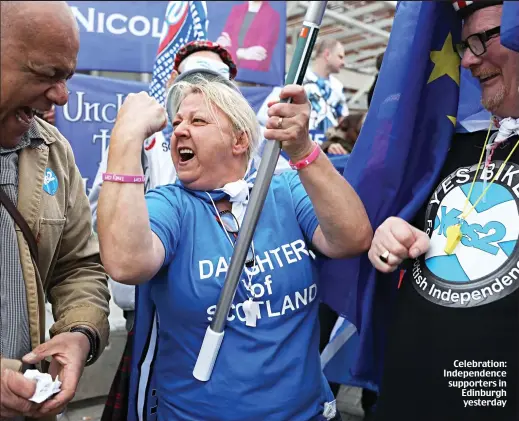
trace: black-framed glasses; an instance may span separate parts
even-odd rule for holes
[[[240,227],[239,228],[239,223],[236,217],[232,212],[228,210],[224,210],[219,213],[221,223],[226,231],[233,236],[235,245],[237,239]],[[255,257],[254,249],[251,244],[247,253],[245,265],[248,268],[254,267]]]
[[[456,44],[456,50],[462,59],[467,49],[469,49],[474,55],[478,57],[486,53],[487,49],[486,43],[492,38],[500,35],[500,25],[489,30],[469,35],[466,40]]]

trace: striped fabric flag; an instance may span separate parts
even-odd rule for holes
[[[166,92],[166,84],[173,70],[175,56],[180,48],[190,41],[207,39],[208,22],[206,1],[170,1],[166,9],[165,20],[168,24],[168,30],[161,37],[153,70],[152,78],[148,93],[160,103],[164,105]],[[163,131],[147,139],[144,145],[146,159],[143,163],[146,176],[146,189],[151,188],[174,181],[175,171],[171,161],[169,143],[172,132],[172,126],[169,120],[167,126]]]

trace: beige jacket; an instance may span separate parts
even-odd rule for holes
[[[98,243],[93,235],[90,210],[82,179],[75,162],[71,146],[55,127],[36,117],[38,128],[44,141],[38,148],[26,147],[20,152],[19,163],[18,209],[26,220],[38,243],[39,260],[36,270],[27,243],[20,229],[16,226],[21,264],[26,286],[31,342],[33,348],[45,341],[45,296],[52,305],[55,322],[50,331],[51,336],[64,332],[77,325],[87,325],[98,333],[100,340],[99,356],[107,342],[109,334],[108,316],[110,295],[107,285],[107,276],[100,261]],[[42,190],[47,168],[52,170],[58,180],[58,190],[52,195]],[[1,358],[1,369],[8,367],[14,370],[21,370],[21,362]]]

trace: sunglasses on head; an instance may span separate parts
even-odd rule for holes
[[[234,244],[235,246],[238,235],[240,227],[239,228],[239,223],[236,217],[232,212],[228,210],[223,211],[219,212],[219,221],[227,232],[227,233],[231,234],[234,239]],[[251,244],[247,253],[245,264],[246,268],[253,268],[255,260],[255,255],[254,250]]]

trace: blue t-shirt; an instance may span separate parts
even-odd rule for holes
[[[178,185],[161,186],[146,195],[151,227],[163,243],[166,251],[164,266],[150,282],[150,296],[156,307],[158,322],[157,352],[153,368],[157,381],[158,420],[236,421],[305,421],[317,419],[323,412],[324,404],[334,400],[320,366],[318,311],[319,296],[313,262],[308,247],[318,224],[312,205],[295,170],[273,177],[253,239],[256,261],[252,289],[260,304],[260,317],[255,328],[246,326],[242,302],[249,296],[244,284],[240,282],[226,326],[225,335],[209,382],[196,381],[192,373],[207,327],[211,321],[226,275],[233,248],[216,217],[216,212],[209,198],[203,200]]]

